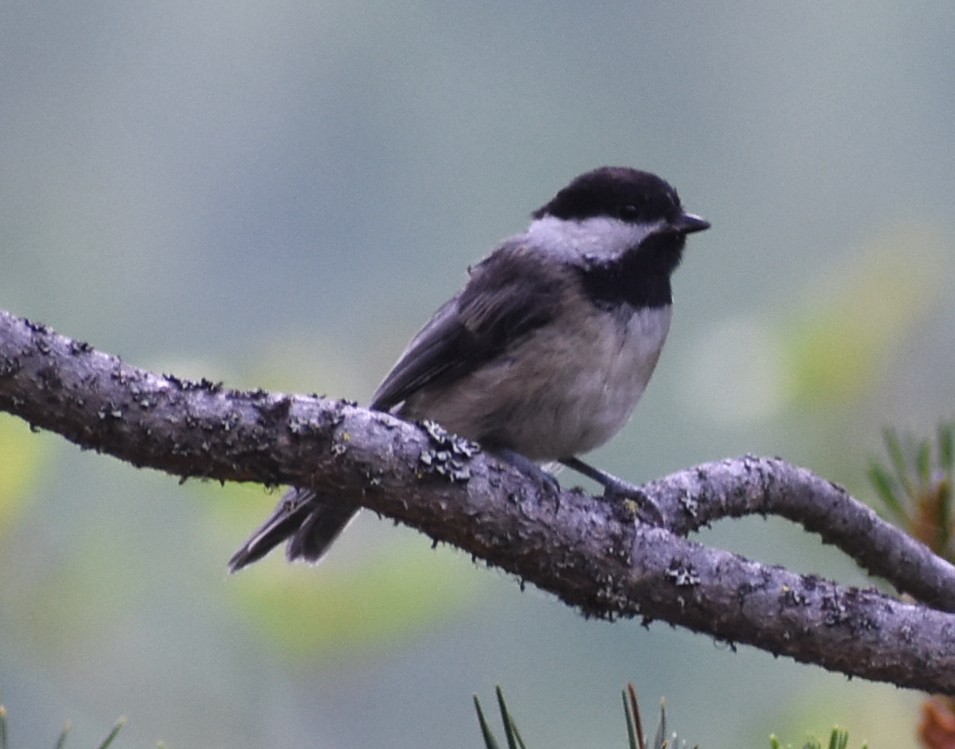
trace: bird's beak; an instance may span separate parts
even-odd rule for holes
[[[706,230],[711,226],[710,222],[697,215],[688,213],[684,213],[672,222],[672,226],[678,231],[684,234],[688,234]]]

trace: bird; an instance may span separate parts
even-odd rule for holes
[[[550,487],[557,487],[556,477],[540,466],[561,463],[601,483],[606,497],[638,495],[636,487],[579,459],[614,436],[627,423],[655,368],[669,329],[672,311],[671,276],[681,262],[687,236],[710,228],[708,220],[684,210],[675,188],[655,174],[628,167],[603,166],[577,176],[532,214],[527,230],[502,241],[487,257],[469,269],[465,286],[438,310],[412,339],[372,396],[370,408],[413,422],[427,420],[471,441]],[[287,559],[318,563],[360,507],[309,489],[291,488],[271,516],[232,557],[228,566],[234,572],[256,561],[287,540]]]

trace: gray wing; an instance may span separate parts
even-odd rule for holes
[[[552,320],[562,299],[561,288],[570,282],[569,269],[552,261],[545,262],[541,255],[517,240],[508,240],[491,255],[471,270],[469,281],[461,292],[442,306],[414,338],[373,396],[371,409],[390,410],[422,388],[449,384],[506,351],[513,342]]]

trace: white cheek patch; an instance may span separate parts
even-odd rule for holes
[[[535,248],[549,253],[563,260],[572,261],[588,256],[600,259],[608,259],[616,257],[639,244],[649,235],[663,228],[665,223],[663,219],[648,223],[631,223],[610,217],[593,217],[581,221],[560,219],[550,215],[532,221],[525,235],[527,243]]]

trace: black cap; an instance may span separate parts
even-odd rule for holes
[[[677,224],[685,217],[692,217],[696,221],[683,221],[683,230],[688,233],[705,229],[709,226],[700,218],[684,213],[676,190],[667,182],[654,174],[626,167],[602,167],[578,176],[550,201],[532,214],[535,219],[547,216],[568,220],[581,220],[598,217],[611,217],[634,223],[647,223],[665,219]]]

